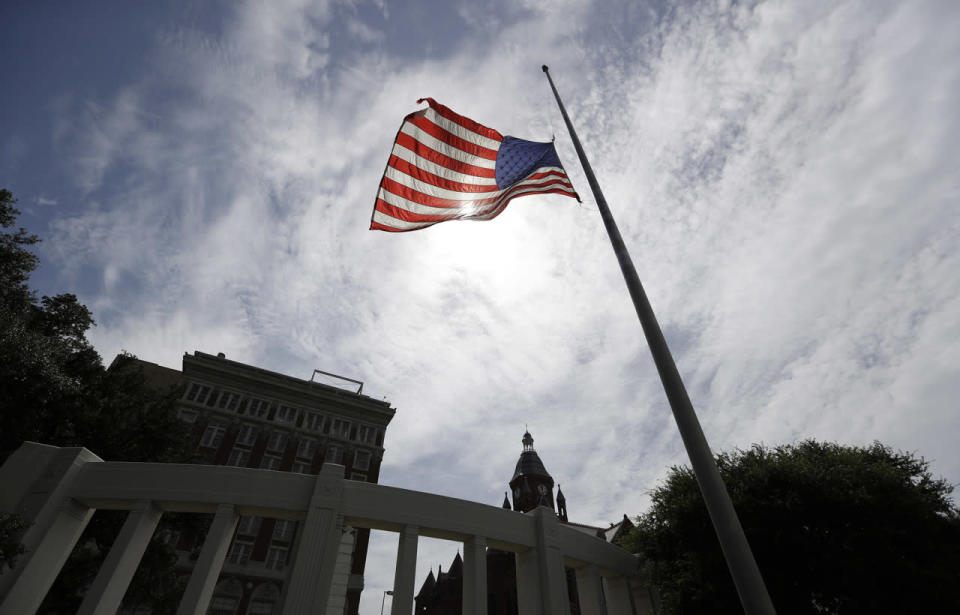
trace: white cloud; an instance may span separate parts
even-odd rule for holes
[[[103,284],[83,294],[101,324],[93,338],[107,357],[124,347],[149,360],[176,366],[183,351],[205,350],[307,378],[314,367],[363,379],[370,396],[387,396],[399,410],[388,437],[384,482],[499,504],[527,422],[577,521],[601,523],[643,510],[650,487],[685,456],[604,231],[539,67],[549,63],[662,323],[714,450],[814,437],[858,444],[877,439],[934,458],[934,470],[956,480],[960,467],[950,436],[960,430],[956,399],[958,263],[956,153],[960,11],[950,2],[767,2],[746,4],[696,3],[661,14],[612,4],[535,11],[495,30],[477,21],[455,54],[427,59],[372,50],[361,36],[341,49],[329,36],[353,22],[328,4],[241,5],[218,37],[181,29],[162,37],[150,74],[109,100],[92,101],[73,130],[78,186],[96,193],[103,206],[60,220],[48,246],[67,277],[86,266],[102,272]],[[507,134],[544,140],[556,133],[561,154],[586,204],[558,197],[524,198],[493,222],[441,225],[419,233],[388,235],[367,231],[374,192],[399,121],[426,94]],[[368,564],[368,588],[389,588],[393,561],[373,561],[390,549],[377,545]],[[365,592],[363,612],[375,612],[381,594]]]
[[[385,38],[384,33],[373,28],[359,19],[351,19],[347,21],[347,30],[351,36],[361,42],[366,44],[383,42]]]

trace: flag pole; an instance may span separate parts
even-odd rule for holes
[[[545,64],[542,68],[547,77],[595,198],[659,374],[722,550],[746,615],[775,615],[775,610],[719,471],[671,354],[618,228],[548,70]]]

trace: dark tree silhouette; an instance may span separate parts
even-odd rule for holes
[[[950,499],[951,484],[931,476],[927,461],[910,453],[897,452],[879,443],[863,448],[811,441],[771,448],[756,445],[749,450],[718,455],[718,464],[779,615],[812,614],[941,613],[960,611],[960,514]],[[665,482],[652,492],[652,506],[623,543],[626,548],[642,553],[665,614],[736,613],[742,610],[691,469],[673,466]]]
[[[37,299],[28,282],[40,259],[30,250],[40,239],[22,228],[13,229],[19,211],[14,207],[16,201],[8,190],[0,190],[0,358],[0,464],[26,440],[59,446],[84,446],[108,461],[188,462],[188,429],[174,414],[176,391],[163,392],[150,388],[131,355],[120,355],[108,369],[85,335],[95,323],[89,310],[71,293]],[[41,609],[42,613],[74,612],[122,524],[124,514],[96,513]],[[155,537],[126,596],[156,613],[173,612],[178,588],[173,570],[175,552]],[[4,515],[0,517],[0,563],[17,559],[23,524],[16,516]],[[183,518],[171,517],[160,528],[182,522]]]

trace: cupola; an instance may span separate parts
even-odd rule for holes
[[[522,438],[522,451],[516,465],[513,477],[509,483],[513,494],[513,511],[527,512],[541,505],[554,509],[553,492],[554,482],[544,465],[534,447],[534,440],[530,432],[526,431]]]

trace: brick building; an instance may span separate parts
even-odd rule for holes
[[[383,458],[385,430],[396,412],[387,401],[376,400],[362,394],[362,383],[334,376],[358,390],[299,379],[227,359],[223,354],[214,355],[198,352],[184,355],[181,371],[139,361],[149,382],[158,388],[179,387],[183,392],[178,404],[178,417],[193,425],[196,463],[224,465],[317,475],[324,462],[344,465],[347,479],[377,483]],[[208,611],[215,615],[271,615],[278,610],[287,577],[288,561],[298,539],[298,521],[244,516],[239,522]],[[358,613],[369,535],[369,529],[350,529],[343,534],[337,564],[336,584],[326,612],[352,615]],[[196,554],[194,545],[180,543],[179,567],[188,571]]]

